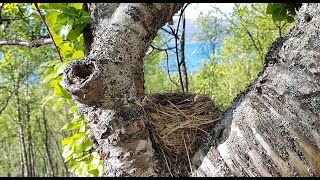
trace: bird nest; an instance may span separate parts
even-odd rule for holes
[[[147,114],[149,121],[148,123],[153,137],[154,143],[172,159],[173,157],[178,162],[181,158],[185,158],[187,154],[189,158],[199,146],[199,141],[213,123],[221,118],[222,113],[214,103],[208,96],[195,94],[183,93],[167,93],[163,94],[155,94],[146,96],[143,100],[142,104]]]

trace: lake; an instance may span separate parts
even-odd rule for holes
[[[186,67],[188,72],[194,72],[199,70],[203,61],[207,61],[209,60],[208,58],[200,49],[202,44],[200,43],[186,43],[185,46],[185,55]],[[176,58],[176,54],[170,51],[169,56],[169,61],[170,73],[173,71],[177,71],[177,65]],[[160,64],[160,65],[164,70],[165,73],[167,73],[167,65],[165,57]],[[218,43],[217,46],[217,54],[221,53],[220,52],[220,43]],[[171,47],[175,46],[173,45],[169,46]],[[180,59],[180,54],[179,57]]]

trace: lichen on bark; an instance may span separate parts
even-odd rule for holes
[[[80,111],[86,119],[91,130],[90,136],[104,154],[105,176],[155,176],[158,174],[154,172],[154,161],[153,150],[148,131],[145,122],[145,115],[143,109],[139,104],[144,92],[143,79],[143,57],[148,47],[156,35],[159,28],[164,25],[183,4],[176,4],[172,3],[166,4],[137,3],[129,4],[125,3],[121,4],[90,4],[92,25],[91,26],[93,37],[92,44],[88,46],[90,51],[86,57],[69,63],[64,73],[64,80],[67,90],[74,100]]]

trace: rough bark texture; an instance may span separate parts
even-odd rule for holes
[[[266,67],[256,80],[248,87],[247,91],[238,96],[233,105],[226,113],[224,122],[211,129],[210,136],[206,137],[206,142],[194,158],[194,162],[201,166],[191,174],[195,176],[320,176],[320,65],[320,4],[303,4],[296,18],[295,27],[284,39],[278,39],[271,48],[265,59]]]
[[[100,148],[100,152],[104,154],[105,176],[156,176],[154,169],[153,149],[145,123],[145,115],[141,106],[139,105],[140,99],[144,94],[143,77],[143,58],[148,47],[156,35],[159,28],[172,18],[173,14],[181,8],[183,4],[153,4],[149,3],[145,4],[105,4],[91,4],[92,28],[93,39],[88,56],[69,64],[64,73],[64,81],[68,91],[87,120],[92,131],[90,135],[92,139]]]
[[[190,175],[197,176],[320,176],[320,124],[319,120],[320,110],[320,47],[319,40],[320,4],[304,4],[296,18],[296,26],[290,34],[283,39],[278,39],[271,48],[265,59],[266,65],[264,70],[255,81],[241,94],[237,97],[232,106],[225,114],[225,118],[217,123],[211,129],[206,141],[193,158],[193,164],[199,167]],[[183,4],[96,4],[92,11],[93,40],[87,57],[69,64],[64,73],[66,88],[87,120],[92,131],[90,135],[103,153],[106,176],[155,176],[153,150],[145,123],[145,115],[143,109],[139,106],[140,98],[144,94],[142,59],[148,47],[159,29]]]

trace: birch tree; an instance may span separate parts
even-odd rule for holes
[[[236,98],[231,108],[226,112],[225,117],[212,127],[202,147],[197,154],[200,167],[191,174],[197,176],[316,176],[320,174],[319,155],[319,92],[318,43],[319,4],[304,4],[296,18],[295,27],[285,38],[278,39],[273,45],[266,56],[264,69],[256,80],[241,94]],[[88,54],[85,58],[69,63],[64,73],[64,81],[68,91],[87,120],[96,140],[98,145],[107,156],[103,159],[104,163],[106,176],[153,176],[157,175],[154,171],[153,150],[148,133],[145,127],[145,116],[139,102],[144,93],[143,82],[142,58],[159,28],[183,5],[180,4],[95,4],[95,7],[90,9],[92,20],[91,24],[94,31],[92,43]]]

